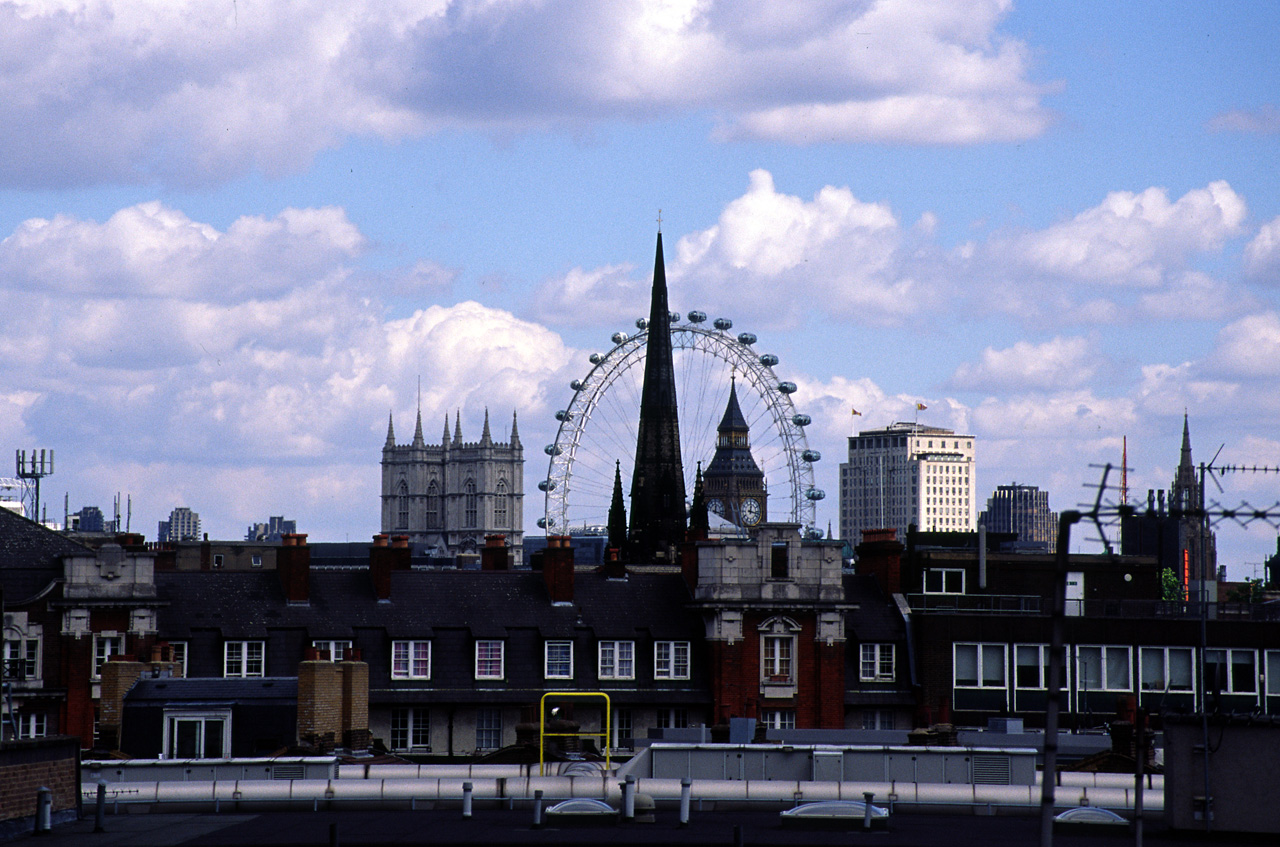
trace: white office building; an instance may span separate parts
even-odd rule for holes
[[[913,523],[921,531],[972,531],[976,529],[974,437],[945,429],[900,421],[882,429],[863,431],[848,439],[848,462],[840,464],[840,536],[857,545],[865,529],[896,528],[899,540],[905,540],[906,528]]]

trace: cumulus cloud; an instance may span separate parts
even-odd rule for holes
[[[979,363],[961,363],[950,380],[959,388],[988,390],[1013,388],[1017,389],[1046,390],[1067,387],[1076,387],[1090,382],[1101,363],[1101,359],[1087,339],[1080,337],[1063,338],[1059,337],[1037,345],[1022,340],[1009,348],[999,350],[989,347],[984,350]]]
[[[1226,373],[1241,376],[1280,376],[1280,315],[1273,311],[1248,316],[1226,326],[1219,332],[1215,349],[1210,358],[1211,365]]]
[[[591,0],[386,0],[349,2],[239,3],[14,0],[0,6],[0,98],[6,105],[6,120],[0,128],[0,182],[25,187],[160,179],[184,185],[217,182],[254,170],[273,175],[301,169],[317,154],[355,136],[397,140],[451,127],[504,132],[578,125],[613,118],[653,120],[699,110],[717,117],[720,135],[799,143],[841,141],[962,144],[1032,138],[1044,131],[1051,118],[1041,101],[1047,88],[1032,81],[1028,47],[999,30],[1010,5],[1006,0],[931,3],[798,0],[786,4],[640,0],[604,4]]]
[[[1251,277],[1270,284],[1280,284],[1280,216],[1261,226],[1259,231],[1246,247],[1244,254],[1244,267],[1247,274]]]

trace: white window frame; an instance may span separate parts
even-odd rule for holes
[[[180,668],[182,678],[187,678],[189,646],[187,641],[171,641],[167,643],[169,644],[171,661]]]
[[[861,681],[884,682],[893,682],[896,670],[894,644],[890,643],[863,643],[860,649],[860,672],[859,677]]]
[[[760,711],[760,721],[767,729],[782,730],[792,730],[796,728],[796,710],[788,707],[783,709],[766,709]]]
[[[1045,691],[1048,687],[1049,675],[1050,645],[1044,644],[1024,644],[1013,644],[1012,681],[1014,689],[1025,691],[1030,690]],[[1021,654],[1025,651],[1034,651],[1037,659],[1037,670],[1038,682],[1034,685],[1023,685],[1019,678],[1019,670],[1023,667],[1030,667],[1020,662]]]
[[[392,750],[404,752],[431,752],[430,733],[430,711],[427,706],[394,707],[391,714],[390,733]]]
[[[229,640],[224,643],[224,678],[265,678],[265,640]]]
[[[46,738],[48,722],[46,713],[19,713],[16,717],[16,724],[17,738],[21,739]]]
[[[686,680],[690,678],[690,641],[656,641],[654,648],[654,679]]]
[[[41,638],[20,637],[4,641],[4,662],[9,663],[21,663],[21,681],[39,681],[41,677]]]
[[[629,680],[635,678],[635,642],[623,640],[606,640],[598,642],[598,679],[625,679]]]
[[[965,594],[966,575],[964,568],[927,568],[924,575],[923,594],[947,595]],[[931,586],[931,581],[936,575],[941,582],[935,586]],[[953,590],[955,586],[950,584],[958,577],[958,590]]]
[[[1213,654],[1223,654],[1224,663],[1227,669],[1225,683],[1220,693],[1224,694],[1257,696],[1259,692],[1258,675],[1258,651],[1254,649],[1242,648],[1205,648],[1205,660],[1206,666]],[[1237,689],[1234,674],[1232,670],[1236,664],[1234,660],[1237,654],[1242,655],[1247,654],[1252,660],[1251,689]],[[1215,684],[1208,679],[1206,667],[1205,692],[1210,692]]]
[[[572,679],[574,675],[574,644],[572,640],[557,639],[544,642],[544,678],[549,679]],[[564,666],[567,659],[567,668]]]
[[[96,680],[101,679],[101,668],[113,656],[125,654],[124,636],[113,633],[101,633],[95,635],[94,646],[94,662],[92,678]]]
[[[863,730],[893,730],[897,728],[895,712],[891,709],[878,709],[868,708],[862,710],[861,721]]]
[[[659,708],[656,713],[655,726],[662,729],[672,728],[677,729],[688,728],[690,724],[688,709],[681,707],[674,707],[670,708]]]
[[[350,654],[353,644],[351,640],[331,639],[312,640],[312,647],[328,653],[331,661],[337,662],[344,661],[346,656]]]
[[[198,745],[202,755],[195,758],[207,758],[202,754],[206,752],[205,741],[205,725],[215,722],[222,724],[221,750],[216,758],[229,758],[231,749],[231,731],[232,719],[230,710],[196,710],[176,709],[164,711],[164,717],[162,735],[162,759],[177,759],[175,746],[177,742],[175,724],[179,721],[200,723]]]
[[[1196,650],[1190,647],[1168,646],[1141,646],[1139,650],[1139,659],[1138,666],[1140,691],[1150,693],[1193,693],[1196,689]],[[1171,667],[1170,654],[1174,653],[1185,654],[1189,669],[1190,678],[1187,685],[1175,687],[1171,681]],[[1149,681],[1147,673],[1148,657],[1159,657],[1161,670],[1158,679]]]
[[[793,684],[795,679],[796,636],[775,633],[762,635],[760,640],[761,650],[760,668],[762,680],[767,683],[776,684]]]
[[[491,639],[476,640],[475,647],[475,679],[480,680],[500,680],[505,678],[505,642],[501,640]],[[493,665],[496,661],[496,671]],[[496,657],[492,654],[496,650]]]
[[[503,739],[503,718],[501,709],[494,707],[476,709],[476,750],[492,750],[501,748]]]
[[[1095,692],[1133,692],[1133,651],[1129,645],[1098,645],[1078,645],[1075,649],[1076,691],[1081,694]],[[1127,682],[1122,685],[1119,681],[1112,678],[1110,658],[1116,652],[1124,654]],[[1098,675],[1102,685],[1096,687],[1088,683],[1088,675],[1089,662],[1093,657],[1084,655],[1084,651],[1099,651],[1098,655],[1100,662]]]
[[[394,640],[392,644],[391,679],[417,679],[430,680],[432,673],[432,642],[428,640]]]
[[[977,642],[953,643],[953,686],[958,689],[1008,690],[1009,685],[1008,660],[1008,645],[1003,643]],[[962,684],[958,677],[958,657],[962,651],[967,652],[973,650],[976,675],[976,682],[971,684],[967,681]],[[998,667],[1000,674],[1000,682],[993,681],[993,670]]]

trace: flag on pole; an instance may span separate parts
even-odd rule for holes
[[[853,409],[852,410],[852,416],[860,416],[863,414],[857,410],[855,408]]]
[[[918,402],[916,405],[916,408],[919,412],[927,409],[926,405]]]

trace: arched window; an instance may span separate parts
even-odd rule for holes
[[[468,479],[464,486],[465,502],[465,506],[464,525],[469,528],[477,527],[478,499],[476,492],[476,486],[474,480]]]
[[[439,488],[434,478],[429,484],[427,489],[426,512],[427,529],[440,529]]]
[[[505,480],[499,480],[496,488],[494,504],[494,523],[497,528],[506,528],[508,524],[508,490]]]
[[[408,529],[409,525],[409,496],[407,483],[402,479],[397,490],[398,512],[398,519],[396,525],[398,529]]]

